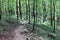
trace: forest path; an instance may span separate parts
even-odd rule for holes
[[[14,37],[13,36],[12,40],[26,40],[26,36],[22,35],[21,32],[24,28],[25,25],[26,24],[27,24],[27,21],[23,21],[25,22],[23,23],[24,25],[22,25],[19,26],[12,32]]]

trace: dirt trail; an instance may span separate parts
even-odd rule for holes
[[[24,25],[21,25],[19,26],[12,32],[14,37],[13,36],[12,40],[26,40],[26,36],[25,36],[19,33],[24,29]]]

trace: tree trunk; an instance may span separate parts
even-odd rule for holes
[[[16,8],[17,20],[19,19],[18,16],[18,0],[16,0]]]
[[[22,16],[21,7],[21,1],[19,0],[19,5],[20,17],[22,20]]]
[[[26,19],[28,19],[28,2],[26,2]]]
[[[50,11],[51,21],[50,25],[51,23],[51,26],[53,26],[53,22],[52,13],[52,0],[50,0]]]
[[[2,4],[1,0],[0,1],[0,21],[2,18],[2,12],[1,5],[2,7],[1,2]]]
[[[30,23],[30,4],[29,0],[28,0],[28,4],[29,16],[29,25]]]
[[[47,21],[46,20],[47,15],[46,14],[46,5],[45,1],[42,2],[43,10],[43,22]]]
[[[35,29],[35,0],[33,0],[33,15],[34,19],[33,26],[33,30],[32,31],[36,30]]]
[[[0,8],[0,20],[2,19],[1,15],[2,17],[2,12]]]
[[[10,18],[10,10],[9,7],[10,9],[9,5],[9,1],[11,0],[8,0],[8,15]]]
[[[38,15],[37,8],[37,0],[36,1],[36,25],[37,23],[37,15],[38,17],[37,13]]]
[[[55,33],[55,1],[53,1],[53,5],[54,15],[53,19],[54,17],[54,28],[53,32]]]

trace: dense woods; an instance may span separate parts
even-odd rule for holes
[[[16,28],[21,25],[25,25],[24,28],[28,30],[29,31],[31,32],[29,33],[36,33],[38,37],[39,36],[42,36],[44,40],[44,37],[45,39],[46,40],[53,40],[51,39],[56,40],[60,40],[60,0],[0,0],[0,34],[2,34],[3,33],[5,28],[11,30],[11,31],[15,29]],[[23,22],[26,21],[27,23],[27,24]],[[45,36],[46,36],[47,37],[45,37]],[[53,38],[50,38],[51,37]]]

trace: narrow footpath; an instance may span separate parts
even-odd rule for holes
[[[23,23],[24,25],[22,25],[19,26],[12,32],[14,37],[13,36],[12,40],[26,40],[26,36],[22,35],[21,32],[24,28],[25,23],[26,25],[27,21],[23,21],[25,22]]]

